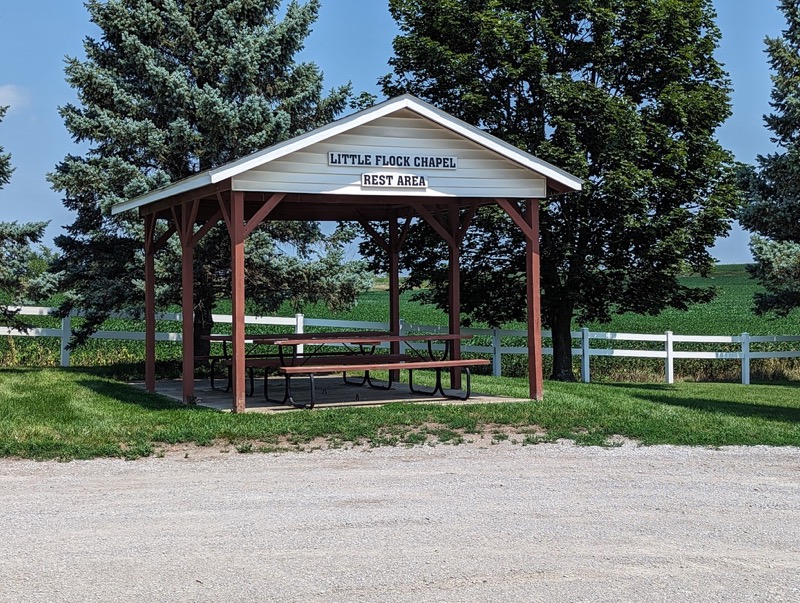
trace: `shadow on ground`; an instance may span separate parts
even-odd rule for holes
[[[624,389],[629,396],[651,403],[679,407],[748,418],[759,418],[778,421],[800,422],[800,408],[796,408],[771,404],[759,404],[694,397],[680,394],[680,388],[668,385],[648,384],[614,384],[609,387]]]

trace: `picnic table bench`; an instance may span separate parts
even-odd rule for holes
[[[297,356],[290,358],[281,358],[275,355],[250,357],[245,357],[245,367],[248,371],[249,387],[248,395],[252,396],[254,392],[255,377],[254,370],[264,368],[264,395],[266,400],[279,403],[285,403],[285,401],[270,399],[267,392],[268,384],[268,377],[270,369],[278,369],[282,367],[301,367],[306,363],[312,362],[318,366],[336,367],[342,364],[360,366],[375,362],[397,362],[413,358],[407,355],[377,354],[353,355],[330,354],[330,355]],[[342,372],[345,384],[361,386],[367,384],[375,389],[389,389],[391,383],[388,387],[375,385],[371,380],[367,369],[360,369],[365,371],[365,375],[361,383],[348,381],[345,370],[335,369],[331,373]],[[229,357],[223,363],[230,369],[232,361]]]
[[[346,384],[387,390],[393,386],[392,376],[398,371],[407,370],[409,374],[409,388],[412,393],[432,396],[438,393],[450,399],[467,400],[471,393],[471,367],[490,364],[488,359],[452,359],[452,347],[463,339],[469,339],[472,335],[448,334],[422,334],[400,335],[374,331],[366,332],[294,334],[290,335],[247,335],[246,342],[278,347],[277,353],[248,355],[244,362],[249,375],[250,395],[254,392],[254,370],[264,368],[264,396],[267,401],[303,408],[313,408],[316,402],[314,376],[341,372]],[[443,386],[442,371],[459,369],[466,374],[466,388],[460,393],[447,393]],[[310,402],[298,403],[291,392],[291,377],[302,375],[310,378]],[[434,370],[437,375],[433,390],[414,388],[413,381],[413,370]],[[268,374],[273,369],[284,378],[284,395],[282,399],[271,399],[268,393]],[[406,343],[410,354],[376,354],[376,349],[381,343]],[[369,371],[389,371],[388,385],[379,385],[373,382]],[[348,381],[347,372],[364,372],[361,381]],[[445,343],[443,352],[438,354],[433,349],[434,340]],[[330,352],[321,351],[324,346],[338,346],[344,350]],[[231,336],[212,336],[217,341],[222,341],[225,347]],[[413,343],[427,344],[427,351],[414,348]],[[229,389],[232,359],[228,358],[224,361],[229,368]],[[304,346],[314,347],[311,351],[304,350]]]
[[[282,404],[289,404],[301,408],[313,408],[316,402],[314,376],[320,374],[355,371],[365,371],[365,382],[370,382],[369,371],[386,371],[407,370],[409,374],[409,388],[412,393],[433,396],[438,392],[444,397],[452,399],[467,400],[471,394],[471,376],[470,367],[491,364],[487,359],[432,360],[416,357],[410,357],[398,360],[381,360],[382,356],[378,356],[370,362],[361,362],[349,364],[327,363],[304,364],[293,366],[281,366],[277,368],[278,373],[285,376],[285,395]],[[442,370],[460,367],[466,375],[466,387],[463,394],[450,394],[444,391],[442,380]],[[291,375],[308,375],[310,380],[310,403],[299,403],[295,401],[291,393],[290,379]],[[433,369],[436,373],[435,387],[431,390],[415,389],[413,383],[413,370]],[[389,389],[392,384],[390,377],[389,384],[382,389]]]

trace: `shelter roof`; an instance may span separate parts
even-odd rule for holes
[[[207,200],[208,209],[198,212],[198,221],[213,213],[219,199],[232,191],[245,191],[246,213],[253,214],[272,193],[283,193],[286,197],[269,219],[310,219],[319,220],[384,219],[389,210],[408,215],[415,215],[414,203],[445,207],[486,202],[498,198],[542,198],[549,195],[581,190],[582,180],[477,128],[462,121],[413,96],[406,93],[312,131],[211,170],[206,171],[114,206],[112,215],[137,208],[142,215],[167,212],[171,206],[190,200]]]

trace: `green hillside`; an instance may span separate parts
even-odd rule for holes
[[[617,315],[608,323],[575,324],[576,329],[585,326],[594,331],[645,333],[661,333],[670,330],[677,334],[716,335],[735,335],[746,332],[756,335],[800,335],[800,312],[795,312],[785,318],[755,316],[753,312],[753,295],[758,289],[758,284],[749,277],[744,265],[723,265],[716,268],[710,278],[691,276],[681,279],[689,286],[702,287],[715,286],[719,292],[712,303],[695,305],[686,311],[668,310],[654,316],[644,316],[632,314]],[[310,319],[326,316],[346,320],[388,321],[387,292],[378,289],[362,296],[357,307],[350,311],[331,314],[322,307],[308,307],[303,310]],[[403,295],[402,318],[412,324],[446,325],[447,315],[433,307],[409,301],[410,293]],[[525,328],[521,322],[505,325],[509,328]],[[291,311],[286,307],[284,314],[290,315]]]
[[[796,311],[785,318],[756,316],[753,311],[753,294],[760,289],[758,284],[749,277],[744,265],[723,265],[716,268],[710,278],[686,277],[682,281],[689,286],[705,287],[712,285],[719,290],[715,300],[707,304],[698,304],[685,311],[667,310],[656,316],[643,316],[628,314],[615,317],[609,324],[594,324],[584,325],[591,329],[617,332],[658,333],[670,330],[677,334],[716,335],[734,335],[746,332],[755,335],[800,335],[800,312]]]

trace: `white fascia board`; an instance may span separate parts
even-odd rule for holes
[[[575,191],[582,190],[583,180],[508,143],[463,121],[453,117],[433,106],[418,99],[412,99],[415,101],[410,109],[423,116],[503,156],[548,178],[556,181]]]
[[[206,171],[187,178],[161,188],[152,191],[142,196],[116,204],[111,209],[111,214],[114,215],[152,203],[169,197],[175,195],[201,188],[212,183],[210,172]]]
[[[258,167],[335,135],[391,113],[407,106],[406,97],[399,97],[384,102],[302,135],[260,151],[215,169],[209,170],[148,193],[142,196],[114,205],[111,210],[112,216],[133,209],[182,193],[187,192],[234,177],[251,169]]]
[[[555,166],[519,149],[500,139],[458,119],[415,97],[405,94],[332,123],[313,131],[246,157],[211,172],[212,183],[230,178],[332,137],[403,109],[408,109],[427,119],[444,127],[549,179],[555,180],[570,189],[576,191],[582,190],[582,180]]]
[[[405,96],[395,98],[321,127],[317,129],[266,149],[211,171],[212,184],[235,176],[320,142],[395,112],[403,108],[411,108]]]

